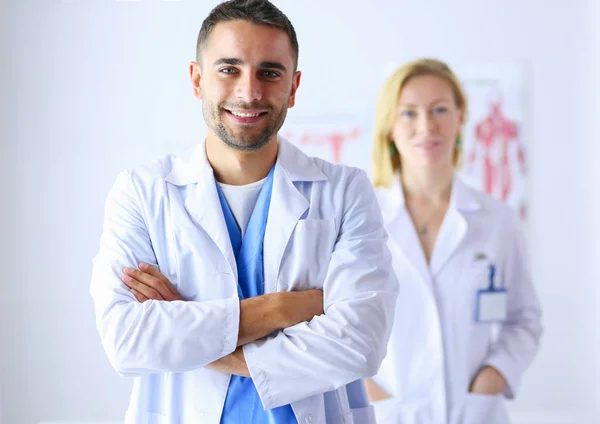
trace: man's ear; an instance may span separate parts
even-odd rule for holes
[[[298,88],[300,84],[301,77],[301,73],[300,71],[296,71],[293,77],[292,86],[290,97],[288,104],[288,108],[292,108],[295,104],[295,96]]]
[[[192,84],[194,97],[199,100],[202,100],[201,76],[201,67],[199,63],[195,62],[191,62],[189,67],[189,71],[190,77]]]

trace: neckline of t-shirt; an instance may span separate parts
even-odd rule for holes
[[[249,184],[243,185],[231,185],[219,182],[218,181],[219,186],[223,189],[230,190],[243,190],[252,189],[260,187],[264,184],[268,177],[266,177],[260,180]]]

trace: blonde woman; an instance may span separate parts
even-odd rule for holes
[[[461,132],[467,111],[467,100],[458,80],[445,63],[431,59],[423,59],[408,63],[396,70],[384,83],[378,103],[373,147],[374,161],[373,177],[387,228],[396,271],[401,287],[388,353],[377,375],[366,382],[370,398],[375,405],[379,423],[425,424],[509,424],[503,399],[515,397],[522,375],[536,354],[541,333],[540,307],[528,270],[524,241],[518,217],[509,207],[483,193],[466,186],[454,173],[460,160]]]

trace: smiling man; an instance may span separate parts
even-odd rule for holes
[[[363,171],[309,157],[278,136],[289,107],[293,107],[300,82],[297,35],[287,17],[267,0],[234,0],[219,4],[203,22],[197,42],[197,60],[189,65],[194,96],[201,101],[208,135],[188,156],[168,156],[149,165],[121,173],[108,195],[100,249],[94,260],[91,288],[101,340],[112,365],[121,375],[135,378],[125,423],[272,423],[374,423],[361,379],[375,374],[386,352],[397,292],[381,216],[370,182]]]

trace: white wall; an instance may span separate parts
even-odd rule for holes
[[[597,1],[590,0],[594,13],[590,14],[593,16],[593,25],[595,29],[595,42],[594,46],[595,58],[595,97],[594,120],[596,125],[595,150],[594,160],[596,164],[600,164],[600,66],[600,6]],[[600,178],[600,166],[596,166],[595,186],[596,197],[595,195],[596,205],[595,209],[596,221],[596,225],[595,238],[596,242],[595,257],[600,259],[600,217]],[[597,319],[596,323],[596,392],[600,399],[600,308],[596,308]],[[600,267],[596,266],[596,282],[600,282]],[[596,286],[597,294],[597,304],[600,305],[600,287]],[[596,408],[600,410],[600,401],[597,401]],[[597,415],[600,416],[600,411]]]
[[[8,0],[0,3],[12,39],[0,38],[0,52],[14,47],[15,74],[1,81],[3,92],[18,94],[16,108],[3,115],[2,164],[11,186],[6,194],[11,201],[1,214],[10,214],[9,229],[2,228],[3,240],[15,236],[16,248],[4,253],[0,317],[2,410],[6,424],[33,424],[45,420],[120,420],[126,407],[130,383],[116,376],[104,356],[96,333],[88,288],[92,258],[97,250],[105,196],[118,171],[194,143],[204,133],[200,105],[191,97],[186,66],[193,57],[198,27],[215,2],[141,0],[133,3],[110,0],[81,1]],[[549,1],[541,0],[396,2],[392,1],[351,2],[341,0],[307,1],[278,0],[300,34],[300,66],[304,73],[294,116],[357,113],[370,117],[384,64],[424,55],[441,57],[452,64],[468,60],[523,60],[532,68],[530,170],[531,201],[529,233],[532,267],[545,311],[546,331],[539,356],[525,377],[520,397],[511,408],[519,422],[591,423],[600,397],[600,319],[595,300],[600,300],[596,239],[600,238],[599,209],[590,193],[598,190],[598,157],[593,96],[590,88],[598,74],[593,0]]]
[[[0,254],[0,285],[2,293],[0,297],[0,423],[7,422],[2,420],[4,407],[3,402],[3,393],[5,389],[6,373],[13,362],[12,347],[15,340],[15,328],[8,325],[15,310],[12,300],[15,291],[12,277],[16,274],[12,266],[16,255],[14,247],[16,244],[13,231],[16,208],[10,207],[10,201],[14,200],[13,194],[13,187],[15,163],[15,139],[16,135],[14,121],[14,105],[16,92],[13,88],[14,75],[13,68],[14,63],[11,53],[9,38],[13,26],[9,18],[11,14],[11,5],[7,2],[0,2],[0,59],[0,103],[0,200]]]

